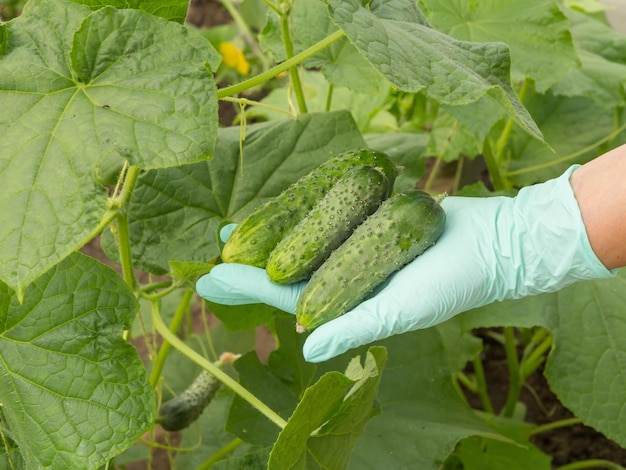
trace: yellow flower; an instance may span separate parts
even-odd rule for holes
[[[250,70],[250,66],[243,53],[242,50],[230,42],[222,42],[219,46],[219,51],[223,58],[224,64],[229,67],[234,68],[242,75],[247,75]]]

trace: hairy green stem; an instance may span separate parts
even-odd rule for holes
[[[477,393],[478,389],[476,382],[471,380],[467,375],[462,372],[458,372],[456,376],[456,380],[459,382],[466,388],[473,393]]]
[[[574,425],[583,423],[580,418],[575,417],[573,418],[569,418],[556,421],[542,425],[536,427],[530,431],[530,436],[532,436],[551,431],[557,429]]]
[[[435,162],[427,179],[424,186],[424,191],[430,191],[431,187],[439,172],[443,162],[443,158],[441,156],[437,156]]]
[[[220,449],[196,468],[196,470],[207,470],[211,468],[214,464],[223,459],[232,453],[236,448],[240,446],[244,442],[239,438],[235,438]]]
[[[543,340],[527,357],[522,360],[520,367],[520,376],[523,380],[530,376],[544,361],[546,352],[550,349],[553,343],[553,337],[550,335],[543,339]]]
[[[501,414],[506,417],[512,417],[521,391],[521,386],[519,362],[517,354],[517,342],[515,338],[515,332],[513,327],[505,327],[504,330],[506,359],[509,372],[509,387],[506,402]]]
[[[269,105],[265,103],[245,98],[224,97],[219,100],[235,103],[240,106],[245,105],[250,105],[259,107],[273,111],[285,114],[291,117],[295,117],[292,113],[282,108],[275,106]]]
[[[334,91],[334,86],[331,84],[329,84],[328,91],[326,99],[325,108],[325,112],[330,112],[332,104],[332,100]]]
[[[460,184],[463,172],[463,169],[466,158],[462,154],[457,161],[457,165],[455,170],[455,174],[452,189],[452,194],[456,193],[460,188]]]
[[[228,87],[222,88],[217,91],[217,98],[221,99],[228,96],[232,96],[259,85],[263,84],[281,73],[302,62],[308,58],[321,51],[344,36],[345,33],[341,30],[338,30],[322,40],[281,63],[256,76],[237,84]]]
[[[572,463],[557,467],[555,470],[570,470],[593,469],[621,470],[626,470],[623,466],[611,461],[600,459],[591,459]]]
[[[170,324],[169,330],[173,335],[178,331],[186,313],[189,308],[193,294],[193,291],[186,289]],[[164,342],[161,347],[154,362],[153,368],[150,377],[150,382],[153,388],[157,385],[168,355],[171,349],[171,344],[168,342]],[[152,301],[153,309],[158,309],[156,302]]]
[[[280,27],[281,25],[281,33],[287,60],[293,57],[293,45],[289,23],[291,17],[288,10],[281,15]],[[289,72],[300,113],[307,113],[307,107],[297,67],[296,65],[289,67]]]
[[[184,343],[172,333],[169,330],[163,322],[157,310],[152,309],[152,322],[159,334],[176,349],[187,357],[192,361],[213,375],[225,385],[230,388],[243,399],[280,428],[283,429],[287,423],[285,420],[248,390],[214,364],[203,357]]]
[[[147,284],[143,285],[140,287],[140,291],[142,294],[152,292],[158,290],[158,289],[169,288],[173,285],[173,282],[170,280],[166,281],[160,281]]]
[[[505,189],[508,187],[508,183],[506,183],[500,168],[500,165],[495,157],[488,139],[485,139],[483,146],[483,152],[482,152],[490,177],[492,183],[496,191],[500,191]]]
[[[133,291],[137,288],[137,283],[135,278],[131,252],[129,231],[128,210],[131,195],[135,187],[140,170],[138,166],[129,166],[121,192],[114,204],[113,207],[117,207],[117,212],[115,217],[118,234],[118,246],[123,275],[126,282]]]

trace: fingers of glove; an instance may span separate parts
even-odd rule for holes
[[[196,287],[198,294],[209,301],[229,305],[239,305],[257,303],[265,303],[290,313],[295,313],[297,300],[303,287],[303,283],[288,285],[279,285],[270,281],[264,269],[251,266],[232,263],[224,263],[216,266],[209,273],[198,280]]]
[[[230,237],[234,229],[236,228],[237,224],[233,223],[229,224],[228,224],[221,228],[220,233],[220,239],[225,243]]]

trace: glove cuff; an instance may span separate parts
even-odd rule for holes
[[[570,175],[581,165],[573,165],[559,177],[546,182],[523,188],[512,201],[512,226],[508,228],[519,237],[516,242],[510,244],[510,255],[518,260],[508,266],[517,266],[517,273],[509,273],[504,279],[514,279],[514,285],[505,289],[504,298],[517,298],[547,292],[553,292],[580,280],[606,278],[615,275],[615,271],[608,270],[593,252],[573,190],[570,184]]]

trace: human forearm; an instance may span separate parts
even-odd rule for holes
[[[608,152],[580,167],[572,174],[570,182],[580,209],[582,217],[592,249],[601,262],[609,269],[626,266],[626,144]]]

